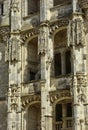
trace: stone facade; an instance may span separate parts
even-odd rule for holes
[[[0,130],[88,130],[88,69],[87,71],[88,63],[88,28],[87,30],[88,22],[88,4],[87,0],[67,0],[69,1],[61,0],[0,0],[0,75]]]

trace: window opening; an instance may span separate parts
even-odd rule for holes
[[[35,74],[37,73],[30,71],[30,81],[33,80],[35,80]]]
[[[69,103],[67,105],[67,117],[72,117],[72,105],[73,104]]]
[[[3,15],[4,11],[4,7],[3,3],[0,3],[0,14]]]
[[[66,74],[72,73],[71,72],[71,53],[72,52],[68,51],[65,53],[66,65]]]
[[[55,76],[57,76],[61,75],[61,54],[59,53],[57,54],[55,54]]]
[[[38,0],[28,0],[28,14],[33,14],[39,12],[40,8],[40,1]]]
[[[67,124],[67,128],[72,127],[72,105],[73,104],[69,103],[67,105],[67,121],[66,119]]]
[[[62,121],[62,105],[61,104],[57,104],[56,107],[56,123],[58,121]]]

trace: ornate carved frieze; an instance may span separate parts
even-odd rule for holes
[[[24,110],[28,104],[35,102],[33,103],[37,102],[40,102],[41,100],[41,99],[40,95],[29,95],[25,97],[24,95],[22,98],[22,110]]]
[[[21,32],[21,38],[23,45],[25,43],[27,39],[32,38],[34,36],[38,35],[39,32],[38,29],[32,29],[30,30],[26,30],[28,31]]]
[[[15,36],[13,37],[8,40],[7,39],[7,44],[5,50],[5,61],[12,61],[10,62],[14,61],[18,61],[19,60],[19,56],[20,44],[20,40],[16,37]]]
[[[50,93],[50,99],[51,103],[56,103],[54,102],[58,101],[62,99],[71,98],[71,96],[70,91],[66,90],[65,91],[53,92]]]
[[[67,19],[64,19],[60,20],[51,24],[50,27],[50,34],[56,33],[55,32],[56,30],[62,28],[60,27],[65,27],[69,24],[69,20]]]
[[[85,45],[85,41],[84,36],[85,35],[84,30],[84,23],[82,19],[76,18],[78,19],[70,20],[69,23],[67,31],[67,42],[68,46],[81,45]]]

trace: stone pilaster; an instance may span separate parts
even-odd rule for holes
[[[21,42],[20,37],[21,21],[21,1],[19,0],[11,0],[10,3],[10,17],[11,15],[10,22],[11,27],[10,34],[10,38],[7,42],[6,53],[6,61],[9,62],[9,88],[8,88],[10,92],[10,95],[8,95],[8,104],[9,102],[8,109],[8,124],[7,122],[8,126],[7,125],[8,129],[9,130],[21,130],[21,93],[20,95],[21,91]]]
[[[50,19],[50,9],[53,5],[53,1],[51,0],[40,0],[40,21],[42,22],[51,20]]]
[[[78,0],[72,0],[73,4],[73,13],[77,12],[78,10]]]
[[[53,45],[52,41],[49,37],[49,30],[48,23],[43,23],[42,25],[41,23],[40,30],[40,31],[38,43],[38,52],[41,58],[41,81],[42,79],[41,86],[41,129],[44,130],[50,130],[48,129],[52,130],[52,108],[50,104],[49,94],[50,86],[50,76],[51,68],[52,56],[53,58],[52,53]]]

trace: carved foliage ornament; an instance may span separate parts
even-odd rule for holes
[[[9,90],[9,95],[11,100],[10,104],[10,108],[8,108],[12,111],[17,111],[18,105],[18,95],[19,97],[18,93],[18,89],[16,85],[14,85],[10,87]]]
[[[77,73],[77,86],[78,98],[78,102],[83,103],[87,102],[86,101],[85,87],[87,86],[87,78],[85,74],[83,73]]]
[[[12,61],[10,62],[14,61],[18,61],[19,60],[19,56],[20,44],[20,40],[15,37],[13,37],[9,40],[7,40],[7,44],[5,50],[5,61]]]
[[[77,73],[76,76],[73,77],[73,82],[72,80],[74,88],[72,88],[72,95],[75,97],[76,95],[77,102],[79,104],[85,104],[86,102],[86,90],[87,82],[87,78],[85,74],[83,73]],[[78,93],[75,95],[74,91],[75,91]]]
[[[68,46],[77,45],[84,45],[85,44],[84,35],[84,27],[83,20],[82,20],[78,18],[79,19],[75,19],[71,21],[69,21],[69,23],[67,31],[67,39],[68,41],[67,42]]]

